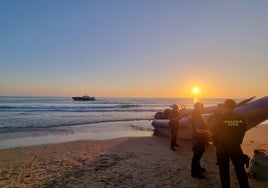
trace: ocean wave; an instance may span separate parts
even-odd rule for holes
[[[121,105],[115,106],[115,108],[138,108],[142,107],[142,105],[138,105],[128,104],[125,104]]]
[[[0,133],[12,132],[23,131],[47,131],[53,129],[57,130],[55,129],[66,127],[73,127],[83,125],[89,125],[89,126],[94,124],[107,123],[125,122],[144,121],[148,121],[151,119],[145,118],[125,118],[127,119],[102,120],[88,121],[74,122],[70,122],[50,124],[44,125],[40,124],[36,125],[26,125],[22,126],[20,125],[16,125],[8,126],[0,125]]]
[[[125,111],[156,111],[155,109],[149,108],[143,108],[143,106],[139,105],[116,105],[114,106],[0,106],[0,112],[109,112],[118,111],[116,112]]]
[[[45,131],[49,129],[53,131],[59,129],[66,129],[64,127],[77,128],[81,125],[90,126],[94,124],[103,123],[119,124],[119,122],[126,121],[135,129],[143,129],[143,127],[150,126],[149,122],[137,124],[135,121],[143,121],[151,119],[157,111],[161,111],[166,108],[169,108],[170,104],[188,104],[192,108],[191,99],[141,99],[119,98],[101,98],[91,102],[79,101],[74,101],[70,98],[40,97],[0,97],[0,132],[25,131],[29,131],[36,130]],[[219,101],[211,100],[210,102],[217,104]]]

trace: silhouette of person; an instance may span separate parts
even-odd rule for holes
[[[169,113],[169,125],[171,133],[171,141],[170,146],[171,150],[175,151],[175,147],[179,147],[180,146],[176,143],[177,139],[177,136],[179,124],[178,119],[179,121],[180,115],[179,117],[178,106],[175,104],[172,105],[172,109]]]
[[[229,162],[232,161],[236,174],[239,184],[240,188],[249,188],[248,178],[244,166],[247,162],[248,158],[243,152],[241,148],[241,144],[242,144],[245,133],[247,129],[247,123],[245,119],[237,114],[233,111],[236,106],[236,102],[231,99],[227,99],[224,103],[224,109],[223,113],[218,118],[218,130],[215,136],[216,142],[215,144],[216,148],[216,152],[219,169],[222,188],[230,188]]]
[[[208,122],[208,125],[209,129],[212,133],[212,140],[214,145],[216,145],[217,139],[216,141],[217,137],[218,133],[219,135],[219,128],[218,123],[219,125],[219,120],[224,111],[224,104],[221,103],[217,105],[216,113],[215,111],[210,118],[209,118],[207,122]]]
[[[212,133],[208,130],[206,125],[201,115],[202,115],[204,108],[203,104],[199,102],[198,102],[194,104],[194,110],[190,119],[192,123],[193,127],[193,135],[192,140],[193,138],[194,145],[192,149],[193,152],[193,156],[191,166],[191,173],[192,177],[203,179],[206,177],[201,173],[206,172],[206,168],[201,167],[200,162],[201,159],[205,151],[205,147],[208,141],[208,138],[211,134]]]

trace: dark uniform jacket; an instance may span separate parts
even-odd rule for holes
[[[192,136],[193,140],[205,142],[207,142],[207,137],[204,135],[197,132],[196,129],[206,129],[206,125],[201,115],[194,112],[193,111],[192,116],[190,120],[192,124],[193,128],[193,134]]]
[[[243,140],[245,133],[247,129],[247,124],[245,119],[233,112],[229,112],[220,116],[219,125],[219,133],[216,138],[217,147],[224,150],[231,150],[236,148],[239,147]]]
[[[179,123],[178,122],[179,117],[180,119],[179,113],[180,112],[176,111],[171,110],[169,113],[169,120],[170,118],[169,126],[172,127],[174,126],[177,127]]]

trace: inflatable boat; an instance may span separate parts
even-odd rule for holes
[[[258,125],[268,119],[268,96],[266,96],[253,101],[254,97],[245,100],[238,103],[234,111],[240,115],[247,119],[248,125],[248,130]],[[191,139],[193,134],[192,124],[189,120],[189,115],[192,113],[193,109],[185,109],[181,104],[179,112],[181,117],[184,117],[179,120],[179,126],[177,138],[186,139]],[[158,135],[160,134],[163,135],[170,136],[169,121],[165,115],[165,111],[161,112],[157,112],[152,122],[152,126],[154,127],[154,133]],[[209,119],[216,110],[218,106],[210,106],[204,108],[204,113],[202,117],[207,125]]]

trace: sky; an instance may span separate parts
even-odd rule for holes
[[[172,98],[193,97],[192,88],[197,87],[201,90],[197,97],[204,98],[220,98],[224,97],[245,98],[253,96],[262,97],[268,94],[267,82],[268,78],[268,0],[227,0],[221,1],[215,0],[123,0],[0,0],[0,96],[81,96],[85,94],[97,97],[147,97],[158,98],[167,97]]]

